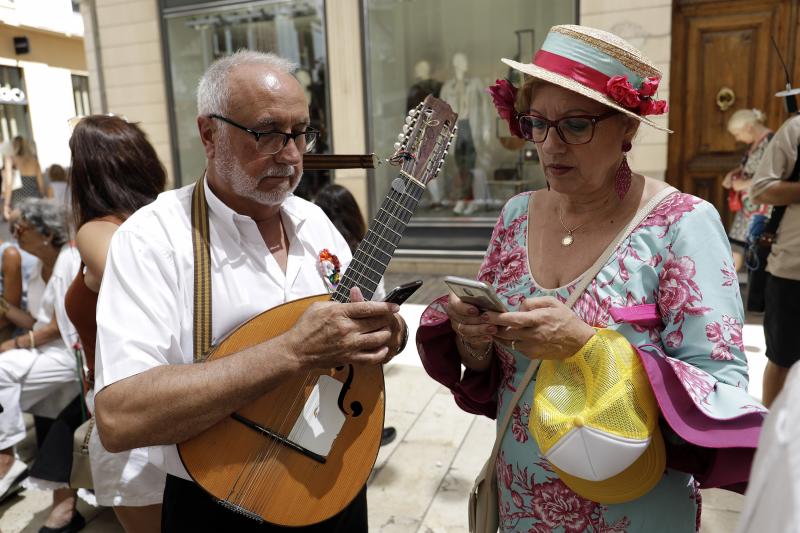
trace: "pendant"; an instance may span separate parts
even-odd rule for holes
[[[574,238],[571,233],[566,234],[561,240],[561,243],[563,247],[567,247],[573,244],[574,240]]]

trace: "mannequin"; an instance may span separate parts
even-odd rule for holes
[[[442,82],[431,78],[431,64],[426,60],[422,60],[415,63],[414,70],[415,82],[409,89],[407,99],[407,109],[412,109],[422,102],[426,96],[431,95],[439,97],[442,86]]]
[[[457,168],[457,172],[453,179],[453,191],[456,202],[453,212],[458,215],[470,215],[480,207],[473,200],[473,177],[475,173],[477,154],[475,139],[478,133],[483,131],[486,123],[483,111],[483,89],[480,78],[468,76],[468,60],[465,54],[458,52],[452,58],[454,77],[443,84],[440,98],[449,103],[455,112],[459,114],[457,125],[458,131],[453,151]]]

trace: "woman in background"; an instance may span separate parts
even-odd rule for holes
[[[71,170],[68,179],[74,222],[77,229],[76,241],[83,266],[75,278],[66,297],[67,312],[79,333],[89,371],[87,378],[89,385],[88,404],[93,409],[97,295],[102,280],[108,248],[112,237],[124,220],[141,207],[153,201],[165,186],[166,174],[152,146],[139,126],[116,116],[94,115],[83,118],[75,127],[69,144],[72,154]],[[146,450],[137,449],[121,453],[111,453],[104,449],[94,429],[89,446],[95,494],[100,505],[112,506],[119,520],[128,533],[160,531],[162,497],[166,474],[149,463]]]
[[[42,198],[46,197],[45,183],[39,163],[31,143],[23,137],[17,136],[12,139],[12,153],[4,166],[3,186],[4,208],[3,214],[5,219],[9,219],[11,211],[23,198]],[[20,183],[14,183],[16,174],[20,175]]]
[[[738,272],[742,264],[743,258],[742,249],[746,243],[749,230],[756,217],[767,217],[771,209],[770,205],[756,204],[751,200],[748,191],[755,171],[773,134],[771,130],[764,125],[764,115],[759,109],[741,109],[733,113],[728,122],[728,131],[737,141],[749,145],[739,166],[728,172],[722,182],[722,186],[729,190],[729,206],[732,210],[736,208],[733,221],[728,234],[733,247],[734,266]]]

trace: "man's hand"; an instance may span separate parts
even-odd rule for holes
[[[345,304],[330,302],[312,304],[303,314],[292,329],[283,335],[290,355],[294,357],[301,368],[321,367],[328,368],[350,363],[359,364],[380,364],[391,358],[400,342],[402,332],[401,328],[402,320],[397,317],[399,305],[382,302],[366,302],[357,288],[351,291],[351,303]]]
[[[2,353],[13,349],[17,349],[14,343],[15,340],[12,336],[12,338],[0,343],[0,353]]]

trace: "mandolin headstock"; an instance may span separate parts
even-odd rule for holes
[[[439,174],[457,130],[456,123],[458,116],[447,103],[429,94],[416,108],[409,111],[402,130],[394,146],[395,152],[389,161],[400,166],[403,173],[425,185]]]

